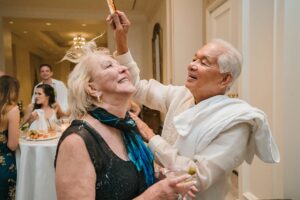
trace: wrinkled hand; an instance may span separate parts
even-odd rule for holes
[[[177,184],[178,193],[180,193],[182,195],[183,199],[186,199],[187,195],[188,196],[193,199],[196,198],[196,194],[200,191],[195,186],[197,182],[192,180],[186,180],[186,182]],[[166,175],[170,170],[167,168],[161,167],[159,170],[159,178],[162,179],[167,177]],[[186,187],[186,183],[193,183],[193,185],[192,186],[188,188]]]
[[[191,177],[189,176],[191,175],[183,175],[178,177],[172,178],[167,178],[160,181],[153,185],[144,192],[141,196],[141,198],[137,198],[137,199],[158,200],[174,200],[178,199],[179,195],[179,193],[184,192],[183,195],[187,193],[191,188],[194,184],[193,182],[184,182]]]
[[[114,13],[109,15],[106,20],[111,27],[114,31],[114,35],[116,43],[117,53],[119,55],[123,54],[127,52],[128,52],[127,36],[129,29],[131,23],[130,22],[124,12],[118,11],[118,10]]]
[[[192,199],[196,198],[196,194],[200,191],[195,187],[197,186],[192,186],[190,190],[187,192],[186,196],[190,196]]]
[[[144,122],[138,117],[135,114],[131,113],[130,113],[130,115],[132,118],[136,123],[142,137],[145,142],[149,142],[150,139],[154,136],[155,136],[155,134],[151,128]]]
[[[141,110],[140,106],[136,103],[133,101],[131,101],[130,104],[130,109],[129,109],[131,113],[132,113],[137,116],[140,114]]]

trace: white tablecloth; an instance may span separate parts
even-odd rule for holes
[[[28,141],[20,139],[19,149],[16,153],[17,171],[17,179],[16,200],[56,200],[55,179],[54,161],[58,140],[58,139],[43,141]]]

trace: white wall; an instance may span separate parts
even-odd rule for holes
[[[284,187],[284,196],[287,198],[300,199],[300,175],[298,172],[300,168],[300,157],[299,159],[300,145],[299,116],[300,110],[299,106],[300,98],[300,89],[299,91],[300,81],[299,77],[300,73],[299,61],[300,51],[300,17],[299,13],[300,9],[300,1],[296,0],[284,0],[284,25],[285,23],[284,32],[285,30],[284,39],[284,51],[282,56],[284,60],[284,64],[282,67],[284,84],[283,97],[284,101],[283,102],[284,107],[283,111],[283,122],[284,126],[283,130],[284,146],[285,148],[282,156],[284,160],[284,179],[283,183]]]
[[[152,43],[153,29],[155,24],[159,22],[162,32],[161,38],[162,40],[162,50],[163,50],[162,54],[162,58],[163,78],[163,82],[165,83],[169,83],[168,73],[168,69],[171,67],[167,64],[167,50],[168,52],[167,45],[167,39],[166,18],[166,1],[164,0],[159,2],[156,6],[155,11],[151,17],[151,18],[147,20],[147,30],[148,34],[147,41],[149,48],[149,50],[147,55],[148,61],[147,59],[148,64],[147,69],[148,67],[148,78],[153,78],[152,61]]]
[[[172,74],[173,84],[178,85],[183,85],[186,79],[187,69],[186,71],[187,66],[191,61],[195,53],[202,45],[203,32],[202,29],[202,1],[196,0],[183,1],[181,0],[167,0],[171,9],[170,13],[172,20],[167,22],[172,24],[170,30],[172,34],[166,36],[171,37],[172,43],[170,47],[172,52],[170,56],[171,56],[173,67]]]
[[[128,42],[129,48],[133,57],[137,63],[140,69],[141,73],[140,72],[141,78],[145,78],[147,79],[151,77],[150,69],[151,70],[152,69],[148,62],[148,54],[149,48],[151,51],[151,46],[149,46],[149,44],[147,40],[148,39],[147,24],[146,18],[141,17],[136,19],[131,19],[131,18],[130,14],[128,17],[131,22],[131,24],[128,35]],[[108,41],[108,47],[112,53],[116,50],[115,46],[114,37],[113,33],[110,27],[108,27],[107,37]]]
[[[245,61],[242,77],[242,91],[241,97],[265,111],[268,116],[272,131],[280,150],[281,156],[281,163],[276,165],[267,165],[256,159],[250,167],[244,164],[241,171],[242,173],[241,187],[242,193],[249,192],[260,199],[281,198],[300,199],[300,176],[297,172],[300,167],[300,161],[298,154],[299,150],[300,138],[298,127],[299,119],[298,115],[300,110],[296,103],[300,102],[299,81],[298,76],[300,73],[297,60],[300,50],[300,31],[299,18],[300,2],[296,0],[243,0],[243,11],[242,44]]]

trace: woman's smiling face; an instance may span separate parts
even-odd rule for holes
[[[92,81],[97,88],[97,89],[101,91],[103,95],[108,94],[132,95],[136,90],[134,86],[131,81],[131,77],[127,67],[121,65],[115,60],[110,56],[106,55],[98,55],[98,56],[95,61],[92,77]]]

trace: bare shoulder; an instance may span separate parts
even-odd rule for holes
[[[78,151],[80,152],[83,150],[81,149],[86,149],[85,144],[82,138],[78,135],[74,133],[65,138],[61,144],[61,145],[60,149],[65,150],[70,153],[73,153]]]
[[[16,106],[12,106],[7,114],[8,118],[15,117],[15,116],[19,116],[19,109],[17,105]]]
[[[13,105],[15,106],[11,106],[9,109],[9,112],[15,112],[19,111],[19,109],[17,105]]]
[[[78,167],[82,169],[91,168],[92,166],[91,160],[89,156],[89,154],[84,141],[80,136],[74,133],[65,138],[62,142],[59,148],[57,158],[57,168],[60,168],[60,166],[64,166],[64,167],[68,166],[69,170],[71,168],[78,168]]]
[[[95,199],[95,191],[96,175],[95,170],[88,153],[84,142],[82,138],[77,134],[73,133],[65,138],[61,144],[58,152],[56,164],[56,170],[55,174],[57,194],[58,199],[72,199],[76,200],[91,199]]]

